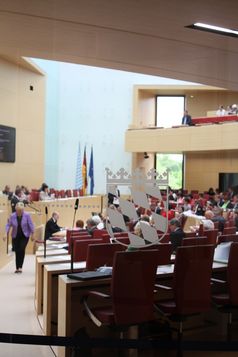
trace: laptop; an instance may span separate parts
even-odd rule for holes
[[[214,254],[214,261],[217,262],[224,263],[228,263],[229,256],[231,244],[234,242],[226,242],[219,244],[216,248]]]
[[[85,281],[97,279],[107,278],[112,276],[112,270],[110,269],[104,269],[106,270],[88,271],[77,273],[71,273],[67,274],[67,276],[68,278],[82,281]]]

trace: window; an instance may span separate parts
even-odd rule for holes
[[[168,169],[169,169],[169,186],[173,189],[179,189],[183,187],[183,154],[161,154],[157,153],[156,156],[156,168],[157,172],[162,173]]]
[[[185,107],[185,97],[183,96],[157,96],[157,100],[156,102],[157,106],[156,115],[156,125],[159,127],[164,127],[166,128],[174,126],[179,125],[181,124],[184,111]]]

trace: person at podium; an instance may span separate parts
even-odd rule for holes
[[[186,125],[191,126],[193,125],[192,119],[190,114],[189,116],[188,110],[185,110],[184,113],[184,115],[182,119],[182,125]]]

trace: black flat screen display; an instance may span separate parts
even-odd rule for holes
[[[222,192],[224,192],[228,190],[228,188],[235,188],[235,193],[237,193],[238,181],[238,173],[219,173],[219,190]]]
[[[2,125],[0,125],[0,162],[15,162],[15,150],[16,134],[16,130],[15,128]]]

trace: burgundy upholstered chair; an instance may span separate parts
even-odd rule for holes
[[[94,270],[102,266],[112,266],[113,264],[113,259],[116,251],[125,251],[126,248],[123,245],[119,244],[104,243],[100,244],[93,244],[93,243],[88,246],[86,264],[86,269],[89,270]]]
[[[95,239],[89,238],[91,239],[85,239],[75,240],[73,244],[73,262],[77,262],[86,261],[87,258],[87,254],[88,246],[93,243],[94,244],[101,244],[103,240],[99,239]]]
[[[222,235],[218,236],[217,244],[219,244],[225,242],[238,242],[238,235],[234,234],[225,234],[227,235]]]
[[[84,296],[83,301],[86,313],[93,322],[99,327],[105,325],[119,331],[122,338],[122,332],[128,329],[130,326],[143,324],[154,319],[154,286],[156,277],[157,263],[157,252],[154,250],[143,250],[145,251],[121,252],[116,252],[113,263],[111,286],[111,291],[110,295],[95,291],[90,291]],[[94,307],[96,299],[101,305],[92,308],[89,303],[92,297]],[[102,306],[104,300],[106,305]]]
[[[201,245],[205,245],[210,244],[210,242],[208,238],[206,237],[192,237],[190,238],[184,238],[182,241],[182,246],[188,246]]]
[[[228,314],[227,333],[227,340],[230,341],[232,337],[232,313],[238,310],[238,286],[237,282],[238,270],[238,242],[231,244],[228,262],[227,273],[227,290],[223,293],[212,294],[212,299],[218,308],[220,312]],[[215,279],[212,279],[213,282],[222,283],[226,282]]]
[[[207,245],[201,246],[178,247],[176,254],[172,288],[168,287],[164,287],[160,285],[156,285],[157,288],[164,288],[168,291],[170,289],[173,296],[171,299],[157,301],[155,305],[160,313],[167,316],[171,321],[175,321],[179,323],[178,334],[178,343],[177,356],[182,356],[183,321],[191,315],[198,314],[209,310],[211,305],[211,279],[214,250],[214,245]]]

